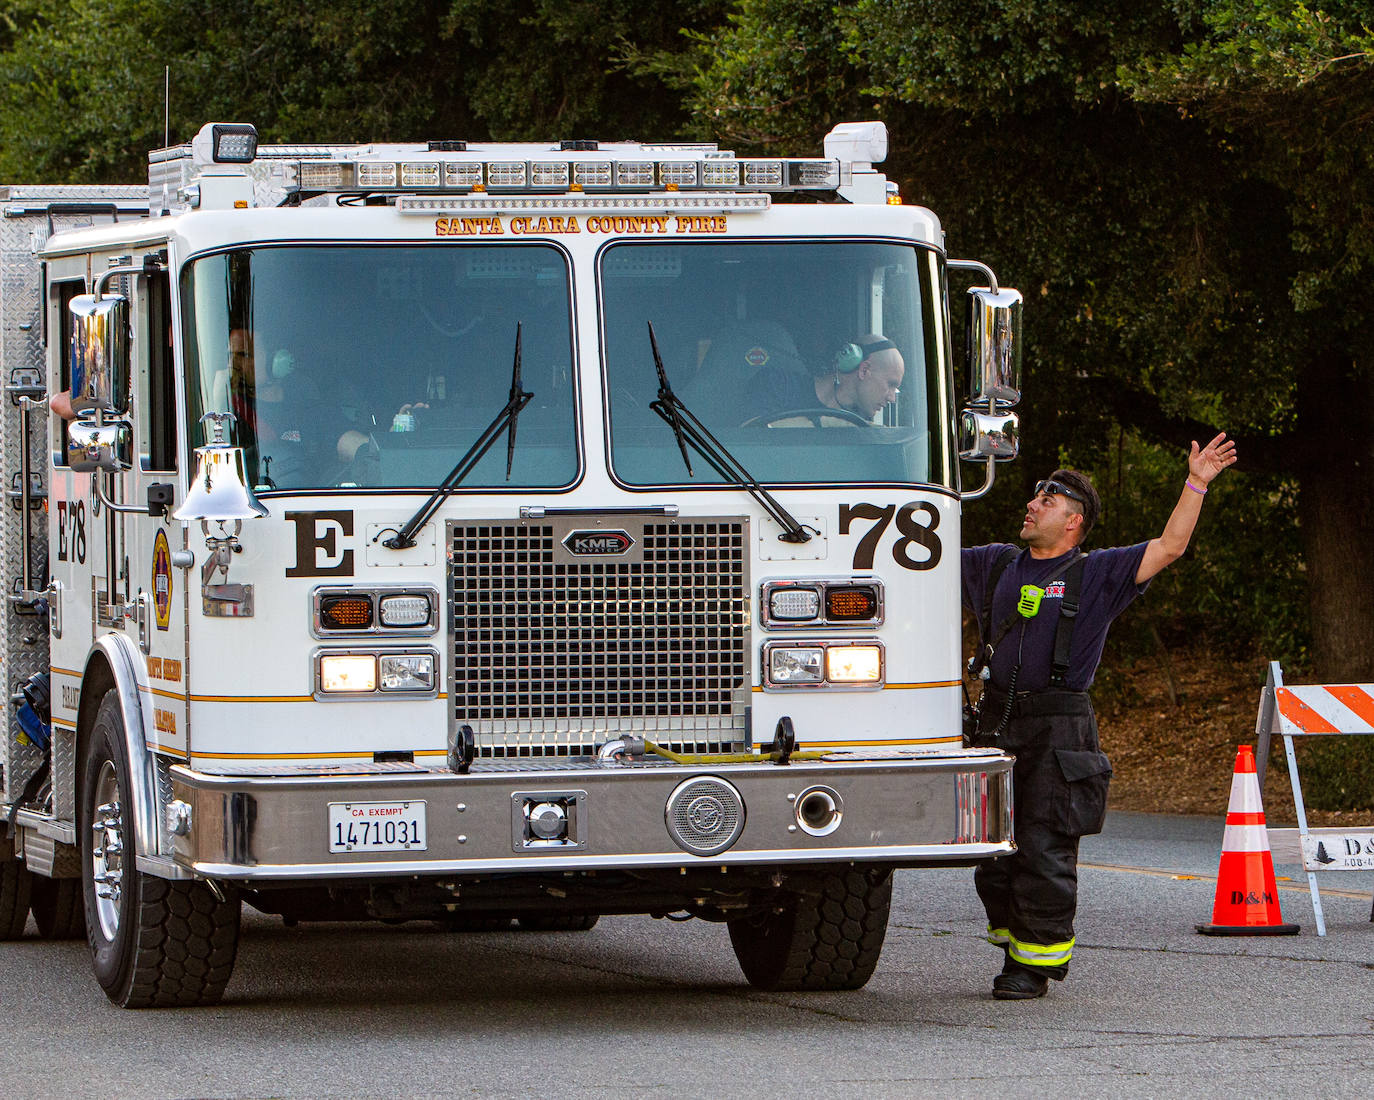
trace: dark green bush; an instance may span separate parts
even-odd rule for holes
[[[1337,811],[1374,810],[1374,739],[1367,737],[1324,737],[1310,739],[1302,744],[1299,759],[1299,773],[1307,806],[1311,809]]]

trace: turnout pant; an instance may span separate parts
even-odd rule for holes
[[[994,744],[1017,756],[1013,772],[1016,853],[977,867],[974,882],[987,914],[989,941],[1004,948],[1011,960],[1047,977],[1063,979],[1072,954],[1077,894],[1078,838],[1101,831],[1111,770],[1107,757],[1100,750],[1095,716],[1086,693],[1060,691],[1029,694],[1014,699],[1010,719]],[[1006,696],[990,689],[981,709],[984,728],[996,728],[1006,710]]]

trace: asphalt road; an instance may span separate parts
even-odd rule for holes
[[[1295,868],[1281,895],[1285,918],[1303,925],[1297,937],[1220,939],[1198,936],[1193,925],[1210,918],[1222,827],[1218,820],[1113,813],[1105,835],[1084,841],[1078,945],[1070,979],[1035,1002],[994,1002],[989,987],[1001,955],[981,940],[982,917],[968,870],[902,872],[883,961],[866,989],[848,994],[772,995],[751,991],[738,972],[723,926],[608,917],[589,933],[442,934],[428,925],[284,925],[248,911],[238,965],[222,1005],[211,1009],[128,1012],[109,1006],[91,976],[84,943],[48,944],[33,937],[0,945],[0,1097],[515,1096],[988,1096],[1366,1096],[1374,1066],[1374,925],[1369,922],[1374,873],[1321,875],[1329,936],[1316,937],[1305,883]]]

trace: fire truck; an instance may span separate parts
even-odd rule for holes
[[[819,157],[748,159],[710,144],[602,142],[265,145],[251,125],[218,123],[149,157],[149,187],[0,188],[6,502],[0,533],[8,587],[2,643],[10,705],[0,752],[0,937],[88,938],[98,984],[121,1007],[208,1004],[221,998],[235,962],[243,904],[287,920],[428,920],[451,930],[587,930],[605,913],[722,922],[747,981],[763,989],[852,990],[872,976],[886,934],[893,869],[968,865],[1012,851],[1010,757],[961,742],[960,505],[991,486],[996,463],[1016,455],[1021,299],[981,263],[949,258],[937,216],[902,199],[880,171],[888,136],[881,122],[837,126]],[[966,363],[952,364],[950,273],[968,281]]]

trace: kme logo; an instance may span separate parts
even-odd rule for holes
[[[583,530],[570,532],[563,540],[563,544],[570,554],[581,556],[615,556],[622,555],[629,551],[634,544],[634,540],[626,531]]]

